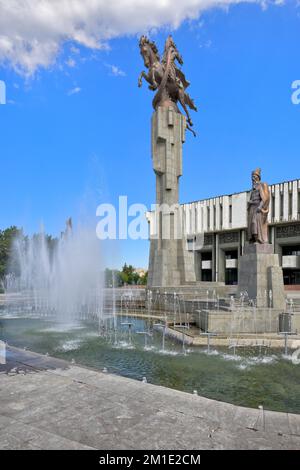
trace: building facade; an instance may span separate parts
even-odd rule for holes
[[[228,285],[238,285],[239,271],[239,258],[243,253],[244,247],[247,242],[247,204],[250,195],[250,191],[203,200],[181,205],[179,209],[181,215],[183,236],[186,241],[186,250],[195,254],[191,258],[194,263],[196,281],[223,282]],[[300,179],[291,181],[270,185],[271,199],[269,217],[269,242],[273,244],[275,253],[279,255],[284,277],[284,284],[293,288],[300,287]],[[148,219],[150,226],[150,237],[155,233],[154,222],[155,217],[154,213],[148,213]]]

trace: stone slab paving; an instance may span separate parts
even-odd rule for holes
[[[281,413],[245,408],[215,401],[159,386],[152,385],[70,364],[64,361],[9,347],[6,365],[0,365],[0,449],[152,449],[167,450],[202,449],[300,449],[300,415]]]

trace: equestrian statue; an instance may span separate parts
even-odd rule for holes
[[[187,127],[195,136],[195,132],[191,128],[193,125],[188,108],[197,111],[196,106],[186,90],[190,84],[186,79],[184,74],[177,66],[176,61],[183,66],[183,60],[171,36],[166,39],[164,53],[161,59],[157,48],[154,42],[150,41],[146,36],[141,36],[139,44],[141,54],[143,58],[145,67],[148,69],[148,73],[142,71],[138,80],[138,86],[141,87],[143,77],[149,84],[149,89],[156,92],[152,103],[155,110],[159,107],[172,107],[176,112],[180,113],[177,103],[179,102],[186,113],[187,123]]]

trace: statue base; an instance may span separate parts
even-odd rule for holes
[[[154,98],[153,102],[153,107],[156,112],[159,107],[165,109],[172,110],[175,112],[180,114],[180,111],[176,103],[168,98],[164,99],[160,99],[159,103],[156,103]]]
[[[188,252],[185,248],[184,244],[184,240],[169,240],[161,246],[161,240],[151,240],[148,279],[148,287],[152,288],[157,287],[176,287],[196,283],[194,268],[193,267],[193,254]]]
[[[286,305],[283,280],[283,272],[280,266],[278,254],[274,254],[274,247],[270,244],[250,244],[245,246],[243,255],[239,261],[239,284],[238,293],[239,295],[244,292],[248,293],[249,299],[256,300],[256,304],[258,308],[267,308],[271,307],[280,310],[285,311]]]

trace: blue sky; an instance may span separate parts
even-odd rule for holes
[[[129,203],[142,203],[148,206],[155,201],[155,180],[150,159],[150,126],[152,94],[144,83],[142,90],[137,87],[137,78],[144,66],[139,52],[137,34],[120,34],[108,41],[109,47],[97,50],[72,41],[63,42],[53,64],[36,68],[32,76],[17,72],[10,58],[3,59],[0,69],[0,79],[5,81],[7,88],[7,104],[0,106],[0,148],[1,170],[0,201],[0,229],[13,224],[23,227],[28,234],[37,231],[42,220],[48,232],[57,235],[70,215],[78,222],[85,213],[96,225],[95,207],[102,202],[117,203],[119,195],[127,195]],[[188,134],[184,149],[184,172],[180,185],[180,202],[186,202],[244,190],[249,187],[251,169],[262,166],[264,179],[271,183],[300,177],[299,158],[299,137],[300,107],[291,103],[291,83],[300,78],[299,46],[300,42],[300,10],[294,1],[281,5],[270,5],[265,9],[256,4],[241,3],[228,9],[207,9],[196,19],[183,21],[172,34],[184,60],[183,70],[191,83],[190,92],[198,107],[198,113],[192,113],[197,139]],[[120,241],[114,246],[111,265],[119,266],[125,261],[136,266],[148,266],[148,241]],[[150,34],[161,51],[169,28],[163,26]]]

